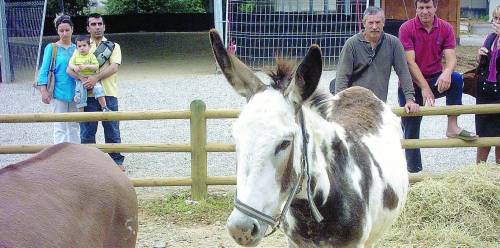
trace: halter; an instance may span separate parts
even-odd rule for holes
[[[319,211],[316,206],[313,199],[310,185],[311,177],[309,167],[307,152],[308,136],[305,130],[304,117],[301,109],[298,116],[300,123],[303,140],[303,151],[301,159],[301,169],[298,180],[293,187],[279,216],[275,217],[270,216],[238,200],[236,191],[234,202],[235,208],[250,217],[261,221],[272,227],[271,233],[264,235],[267,237],[273,234],[280,226],[296,194],[300,192],[302,183],[304,179],[304,171],[307,175],[307,196],[313,217],[319,224],[324,218]]]

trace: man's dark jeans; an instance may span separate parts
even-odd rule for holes
[[[119,124],[119,121],[103,121],[102,125],[104,129],[105,143],[121,143]],[[80,135],[82,144],[96,143],[96,135],[98,124],[97,122],[81,122],[80,125]],[[102,112],[102,109],[97,99],[93,97],[87,97],[87,105],[84,109],[85,112]],[[116,97],[109,96],[105,96],[107,107],[113,111],[118,111],[118,101]],[[124,156],[119,153],[109,153],[110,157],[114,160],[117,165],[123,164]]]
[[[436,99],[446,96],[446,105],[462,105],[463,77],[457,72],[453,72],[451,76],[451,83],[450,87],[447,91],[440,93],[437,90],[436,82],[441,72],[428,79],[427,81]],[[422,116],[417,116],[415,117],[402,117],[402,126],[405,139],[419,139],[420,133],[420,125],[422,120]],[[414,173],[422,170],[422,166],[420,149],[406,149],[405,151],[408,171]],[[421,89],[415,85],[415,102],[423,107],[423,99]],[[406,102],[404,94],[400,87],[398,90],[399,103],[402,108]]]

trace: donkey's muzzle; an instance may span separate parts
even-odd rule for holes
[[[246,246],[256,246],[260,241],[264,235],[267,225],[264,225],[264,229],[261,225],[257,220],[246,215],[235,209],[233,211],[228,219],[227,225],[227,229],[230,235],[239,245]]]

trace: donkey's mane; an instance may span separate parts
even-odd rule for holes
[[[269,70],[265,72],[272,80],[271,85],[274,89],[279,90],[283,92],[288,86],[295,72],[296,64],[297,64],[295,60],[285,59],[281,57],[277,57],[275,70]],[[331,111],[332,101],[332,95],[327,92],[322,90],[318,88],[307,100],[304,104],[307,104],[312,109],[320,114],[323,118],[327,119]]]
[[[321,116],[325,119],[328,120],[329,116],[331,115],[332,109],[332,105],[333,97],[330,93],[325,91],[321,89],[316,89],[312,96],[308,98],[306,104],[308,104],[311,109],[315,111]]]
[[[271,85],[274,89],[278,90],[283,91],[287,88],[291,80],[291,76],[293,75],[296,65],[296,61],[287,59],[284,59],[280,57],[276,57],[276,68],[274,71],[270,70],[265,73],[272,79]]]

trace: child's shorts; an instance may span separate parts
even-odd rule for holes
[[[79,80],[76,80],[75,95],[75,100],[77,109],[78,108],[86,107],[87,105],[87,90]],[[104,90],[100,81],[98,81],[92,90],[93,93],[95,98],[104,97],[105,95]]]

